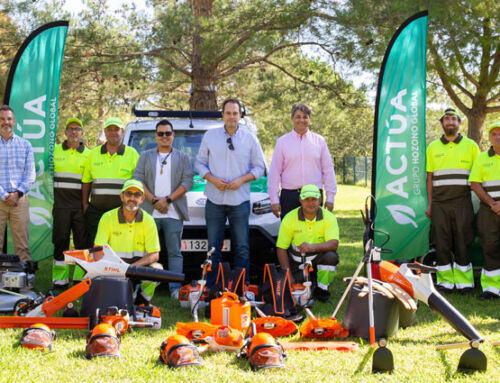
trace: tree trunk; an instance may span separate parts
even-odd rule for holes
[[[191,0],[191,8],[195,17],[195,29],[193,39],[193,46],[191,64],[191,85],[190,110],[217,110],[217,95],[215,83],[213,80],[215,76],[216,65],[212,63],[206,57],[204,60],[202,49],[203,39],[200,28],[200,18],[213,18],[213,12],[214,0]]]
[[[486,109],[487,108],[486,97],[477,95],[473,99],[472,106],[466,113],[468,120],[468,129],[467,136],[475,141],[480,147],[482,150],[482,144],[481,146],[482,139],[483,127],[485,119],[487,114]]]
[[[468,129],[467,136],[475,141],[479,146],[482,150],[481,140],[482,141],[483,126],[486,116],[486,112],[484,108],[481,109],[473,107],[470,113],[467,114],[468,122]]]

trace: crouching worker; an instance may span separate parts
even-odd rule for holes
[[[289,268],[291,273],[291,283],[304,283],[304,275],[301,254],[305,254],[306,261],[311,261],[314,269],[311,275],[314,288],[313,295],[318,301],[325,302],[330,299],[329,285],[333,280],[334,273],[339,260],[337,253],[339,233],[338,224],[334,214],[320,206],[321,193],[316,185],[304,185],[301,190],[299,200],[301,206],[289,212],[282,221],[277,242],[277,254],[281,267]]]
[[[129,264],[140,267],[150,267],[164,269],[158,261],[160,248],[158,234],[155,222],[151,215],[139,208],[145,198],[143,184],[139,181],[132,179],[125,182],[120,194],[122,206],[105,213],[100,220],[95,240],[95,246],[109,245],[119,257]],[[154,291],[158,283],[144,280],[141,284],[141,292],[137,295],[136,304],[141,303],[149,304],[153,297]]]

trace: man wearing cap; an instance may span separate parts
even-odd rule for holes
[[[16,122],[13,109],[4,104],[0,109],[0,252],[2,251],[5,239],[6,226],[9,221],[15,252],[23,262],[31,259],[29,248],[29,201],[27,195],[35,179],[35,167],[33,150],[31,144],[26,140],[13,133]]]
[[[332,212],[337,188],[333,162],[325,140],[321,135],[310,131],[309,127],[311,111],[307,105],[300,103],[293,106],[291,114],[291,119],[293,123],[293,130],[278,139],[274,150],[268,178],[268,191],[271,202],[271,210],[278,217],[283,217],[290,211],[299,206],[299,192],[301,187],[308,184],[316,184],[320,189],[325,188],[326,200],[325,207]]]
[[[304,282],[304,277],[301,254],[305,254],[305,261],[311,261],[314,268],[312,282],[315,287],[313,291],[314,297],[318,300],[326,303],[330,298],[329,286],[333,279],[339,259],[336,252],[339,244],[339,229],[335,214],[320,206],[321,193],[316,185],[310,184],[302,187],[299,197],[300,206],[287,214],[282,220],[277,241],[277,255],[281,267],[290,269],[291,275],[291,282]]]
[[[469,254],[469,249],[474,237],[473,222],[474,216],[468,179],[473,164],[479,153],[479,146],[472,140],[463,136],[458,132],[461,120],[460,116],[454,109],[448,108],[444,112],[440,120],[444,133],[441,138],[430,143],[427,149],[427,190],[429,204],[425,214],[432,220],[432,240],[436,248],[437,264],[437,289],[445,293],[452,292],[455,287],[460,294],[471,294],[474,286],[473,272]]]
[[[183,228],[183,221],[189,220],[186,193],[193,187],[193,173],[189,156],[173,147],[175,134],[171,123],[167,120],[160,120],[156,126],[155,136],[158,147],[141,153],[134,174],[134,178],[144,183],[145,196],[144,209],[153,216],[158,228],[163,230],[169,271],[183,273],[183,257],[181,251],[181,240]],[[169,282],[171,296],[177,299],[181,284],[177,282]]]
[[[500,120],[490,125],[488,131],[491,147],[486,151],[480,153],[473,165],[469,179],[472,189],[481,201],[477,216],[477,224],[483,251],[483,265],[481,277],[481,285],[483,292],[478,298],[482,300],[489,299],[496,299],[500,298]]]
[[[98,246],[109,245],[119,257],[129,264],[140,267],[152,267],[162,269],[162,266],[158,263],[160,247],[158,235],[155,222],[152,216],[140,208],[145,198],[143,183],[137,180],[131,179],[125,182],[119,195],[121,206],[104,213],[100,220],[94,244]],[[140,295],[145,302],[149,303],[153,296],[157,283],[144,281],[141,284],[142,290]]]
[[[65,132],[66,140],[61,144],[54,146],[54,186],[53,227],[52,241],[54,245],[54,253],[52,273],[53,288],[64,289],[68,287],[69,279],[69,266],[64,263],[63,251],[68,249],[70,244],[70,236],[72,231],[75,248],[82,249],[86,247],[85,224],[83,213],[81,193],[82,187],[81,181],[85,163],[90,152],[84,145],[82,141],[83,131],[83,124],[78,118],[74,117],[67,120]],[[76,279],[81,279],[77,272]]]
[[[231,246],[235,254],[234,261],[234,266],[246,269],[246,277],[248,281],[250,261],[249,233],[250,197],[250,182],[263,176],[265,171],[265,164],[262,150],[258,138],[238,125],[242,116],[240,102],[236,99],[226,99],[222,105],[222,116],[224,123],[224,127],[208,130],[204,135],[196,160],[195,167],[201,177],[207,180],[205,191],[207,199],[205,207],[205,215],[209,248],[215,247],[215,251],[212,257],[212,271],[207,278],[207,285],[212,286],[216,279],[219,263],[222,258],[221,250],[224,238],[226,220],[228,220],[231,234]]]
[[[114,117],[106,119],[104,127],[104,131],[106,139],[106,143],[93,149],[90,153],[86,163],[84,172],[82,178],[82,201],[85,218],[87,237],[87,243],[88,247],[92,246],[95,236],[100,218],[104,213],[121,205],[120,196],[120,192],[125,180],[131,179],[139,156],[136,150],[132,147],[122,144],[122,140],[124,132],[122,121],[119,118]]]

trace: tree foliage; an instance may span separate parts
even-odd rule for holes
[[[358,63],[363,69],[376,70],[379,66],[388,42],[398,26],[407,18],[418,11],[429,9],[429,32],[428,36],[430,78],[439,78],[441,89],[445,90],[449,98],[468,119],[468,136],[480,143],[485,120],[488,114],[500,112],[500,83],[499,79],[500,63],[500,2],[493,0],[443,0],[410,2],[402,0],[348,0],[340,8],[325,8],[324,18],[335,26],[337,33],[337,41],[344,60],[349,63]]]

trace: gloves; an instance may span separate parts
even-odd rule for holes
[[[383,282],[372,278],[372,285],[373,289],[377,290],[390,299],[397,298],[403,305],[405,309],[415,311],[417,310],[417,305],[415,300],[405,291],[397,285],[393,283],[389,283]],[[362,297],[368,294],[368,279],[364,277],[358,277],[354,283],[364,285],[358,296]],[[350,280],[350,278],[344,278],[345,282]]]

